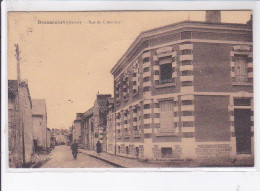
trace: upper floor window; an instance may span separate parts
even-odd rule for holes
[[[147,82],[150,81],[150,77],[145,77],[143,80],[143,82]]]
[[[184,49],[186,50],[181,50],[181,55],[188,55],[192,54],[192,50],[190,49]]]
[[[248,77],[247,62],[247,57],[240,55],[239,56],[235,56],[234,58],[235,68],[234,66],[235,72],[235,81],[238,82],[246,82],[248,81]]]
[[[169,83],[173,82],[172,81],[172,63],[168,63],[166,64],[160,65],[160,84]]]
[[[143,70],[143,72],[149,72],[149,67],[145,67]]]
[[[143,59],[143,63],[148,62],[149,62],[149,57],[147,57]]]

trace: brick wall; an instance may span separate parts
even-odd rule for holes
[[[196,152],[198,159],[212,159],[212,158],[216,159],[221,158],[221,159],[226,158],[230,158],[231,148],[229,144],[200,144],[202,145],[197,145]]]
[[[218,141],[230,141],[230,126],[228,109],[229,101],[229,96],[195,96],[194,100],[195,112],[195,134],[196,142],[202,142],[207,141],[211,142]]]

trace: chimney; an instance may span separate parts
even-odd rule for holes
[[[206,22],[209,23],[220,23],[221,21],[221,12],[219,11],[206,11]]]

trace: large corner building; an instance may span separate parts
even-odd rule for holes
[[[234,158],[253,159],[253,131],[253,83],[252,40],[252,24],[239,24],[221,23],[220,11],[206,11],[206,22],[185,21],[142,32],[132,44],[111,71],[114,78],[114,93],[115,99],[111,105],[108,120],[108,152],[114,153],[118,155],[148,159],[217,159]],[[113,119],[112,112],[116,113]]]

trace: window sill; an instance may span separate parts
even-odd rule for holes
[[[235,86],[253,86],[253,83],[249,82],[232,82],[232,85]]]
[[[158,88],[162,88],[169,87],[176,86],[176,83],[166,83],[164,84],[156,85],[155,88],[157,89]]]

